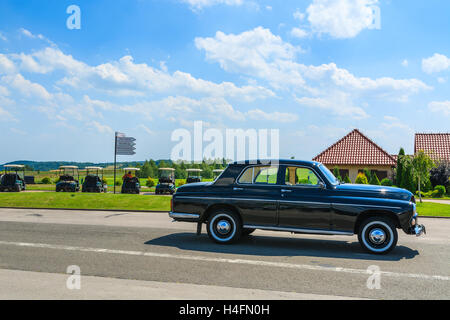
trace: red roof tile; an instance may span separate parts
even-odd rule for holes
[[[421,150],[425,151],[432,159],[437,160],[446,160],[450,161],[450,133],[433,133],[429,134],[423,133],[419,133],[415,135],[415,153]]]
[[[357,129],[355,129],[343,138],[314,158],[313,161],[317,161],[329,165],[383,165],[396,166],[396,160],[384,150],[363,134]]]

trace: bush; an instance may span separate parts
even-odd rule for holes
[[[434,190],[433,192],[436,192],[437,196],[437,197],[442,198],[446,192],[446,191],[445,187],[441,185],[437,185]]]
[[[382,186],[393,186],[393,181],[387,178],[386,178],[382,180],[381,183]]]
[[[52,182],[50,178],[48,177],[44,177],[41,181],[42,184],[52,184]]]
[[[347,174],[344,179],[344,183],[346,183],[351,184],[352,182]]]
[[[369,184],[374,185],[381,185],[381,184],[376,174],[374,172],[371,176],[371,178]]]
[[[369,184],[368,181],[368,180],[365,174],[363,173],[359,173],[355,181],[355,184]]]
[[[116,180],[115,182],[115,186],[121,186],[122,185],[122,181],[120,180]]]
[[[148,177],[147,181],[146,182],[146,186],[150,188],[155,186],[156,183],[155,182],[152,178]]]
[[[176,181],[176,187],[179,187],[185,184],[186,184],[186,179],[179,179],[177,180]]]

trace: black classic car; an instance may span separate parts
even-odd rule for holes
[[[177,221],[197,223],[197,234],[201,233],[202,224],[206,224],[209,237],[217,243],[226,244],[234,242],[258,229],[306,234],[341,235],[358,235],[359,242],[366,251],[376,254],[385,254],[395,248],[398,238],[397,229],[401,229],[407,234],[419,236],[425,232],[425,226],[419,225],[414,195],[407,190],[389,187],[365,185],[341,184],[323,164],[316,162],[289,160],[259,161],[231,163],[224,172],[213,182],[194,183],[180,187],[172,198],[170,217]]]

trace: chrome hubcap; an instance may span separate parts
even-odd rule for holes
[[[216,228],[219,233],[223,235],[228,234],[230,232],[231,228],[231,224],[229,222],[225,220],[222,220],[218,222]]]
[[[370,241],[375,244],[380,244],[384,242],[386,238],[386,236],[385,232],[381,229],[377,229],[379,228],[372,230],[369,235]]]

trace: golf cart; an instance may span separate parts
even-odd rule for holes
[[[160,168],[159,171],[159,182],[155,189],[155,194],[167,194],[165,193],[174,194],[175,192],[175,169],[171,168]]]
[[[79,170],[77,166],[61,166],[59,169],[59,180],[56,185],[56,192],[76,192],[80,191],[79,176]],[[77,179],[74,179],[76,175]]]
[[[188,176],[186,182],[187,184],[201,182],[202,180],[201,174],[202,170],[200,169],[187,169]]]
[[[123,182],[121,190],[122,195],[123,194],[139,194],[140,192],[140,185],[139,180],[137,176],[137,172],[141,170],[137,168],[124,168],[125,174],[123,178]],[[134,172],[134,176],[133,177],[132,172]]]
[[[22,165],[4,165],[5,172],[0,178],[0,190],[1,192],[5,191],[18,192],[26,190],[26,184],[24,179],[25,171],[25,167]]]
[[[217,169],[213,170],[213,177],[215,181],[221,174],[224,170],[222,169]]]
[[[103,168],[99,167],[86,167],[86,176],[82,185],[82,192],[102,193],[102,192],[106,193],[107,191],[107,185],[103,183]],[[101,175],[100,177],[100,173],[101,171]]]

